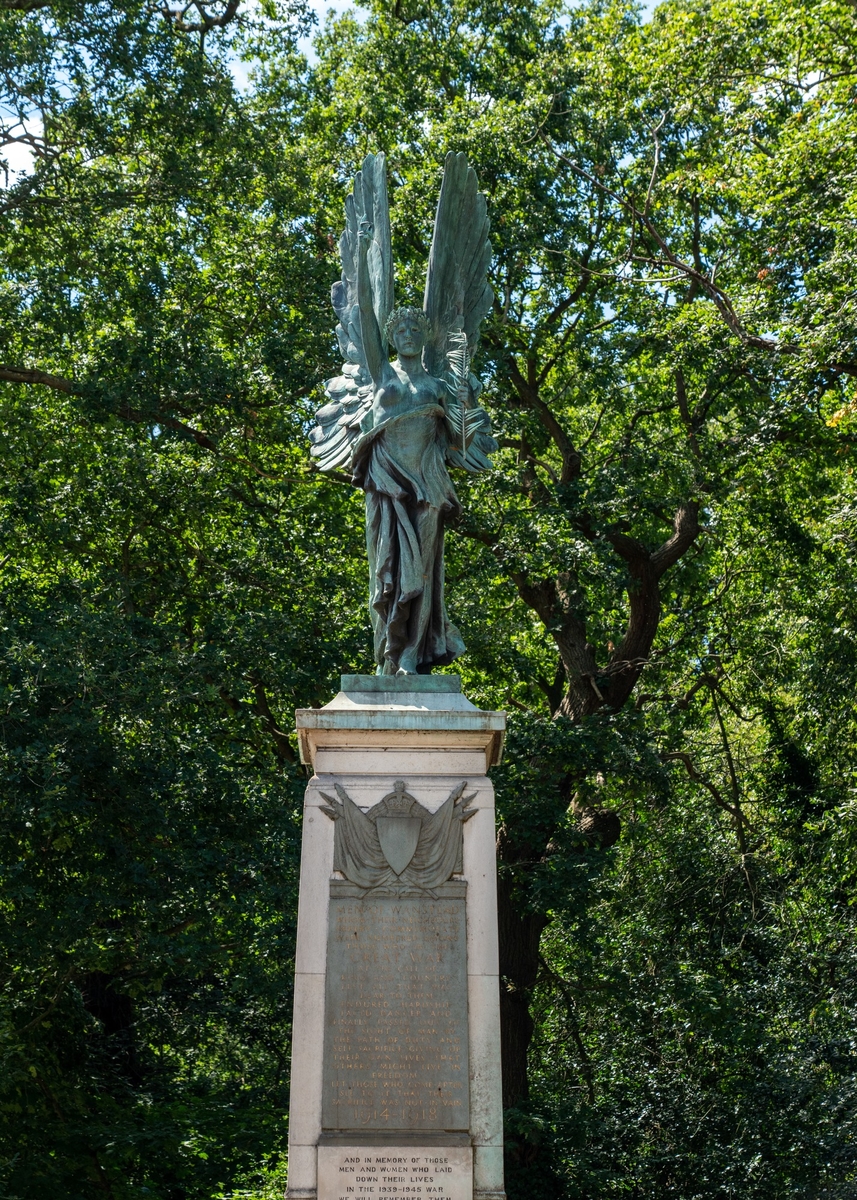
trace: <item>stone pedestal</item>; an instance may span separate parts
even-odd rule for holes
[[[288,1196],[294,1200],[503,1200],[503,1182],[494,795],[486,770],[500,760],[506,714],[478,710],[461,694],[458,676],[344,676],[340,693],[323,709],[296,712],[302,760],[315,768],[305,798],[298,925],[292,1058]]]

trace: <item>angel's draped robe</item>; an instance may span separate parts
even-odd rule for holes
[[[394,674],[401,668],[412,672],[450,663],[466,650],[459,631],[448,619],[444,598],[444,522],[461,509],[445,464],[449,444],[444,409],[438,405],[426,405],[394,416],[361,436],[355,445],[352,459],[353,483],[365,491],[367,548],[370,567],[370,612],[374,633],[375,660],[382,674]],[[405,436],[409,447],[406,456],[396,451],[396,444]]]

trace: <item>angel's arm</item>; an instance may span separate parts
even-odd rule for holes
[[[368,255],[372,235],[370,227],[363,223],[358,233],[357,289],[363,347],[368,369],[376,388],[381,386],[392,373],[388,357],[385,352],[383,339],[374,310]]]

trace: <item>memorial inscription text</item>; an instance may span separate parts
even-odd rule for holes
[[[466,961],[464,884],[444,884],[437,898],[380,896],[350,897],[356,889],[331,883],[324,1060],[323,1125],[325,1129],[468,1130],[469,1119]]]

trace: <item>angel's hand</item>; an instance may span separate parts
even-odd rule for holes
[[[463,407],[470,407],[470,387],[467,382],[463,382],[458,385],[456,396],[459,404]]]
[[[367,243],[371,241],[373,237],[374,231],[373,227],[370,222],[366,220],[362,220],[359,224],[358,229],[358,239],[360,243]]]

